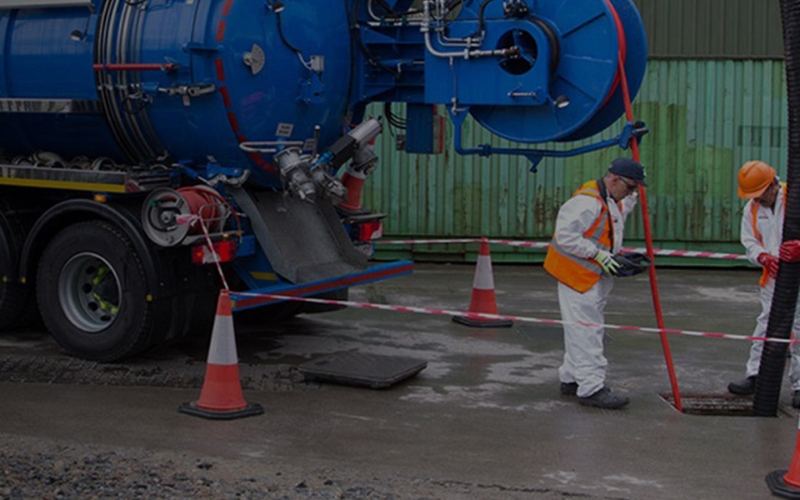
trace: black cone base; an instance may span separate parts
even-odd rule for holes
[[[800,488],[789,485],[785,482],[784,477],[788,471],[786,470],[776,470],[766,476],[765,480],[769,488],[773,495],[790,499],[800,499]]]
[[[259,415],[264,413],[264,409],[261,405],[254,403],[248,403],[245,408],[238,410],[210,410],[198,407],[196,402],[183,403],[179,408],[179,412],[194,416],[210,419],[219,420],[229,420]]]
[[[505,319],[485,320],[474,319],[463,316],[455,316],[451,319],[457,323],[471,327],[491,328],[504,327],[509,327],[513,325],[513,321]]]

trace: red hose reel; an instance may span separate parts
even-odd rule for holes
[[[214,189],[203,186],[194,186],[177,189],[162,188],[153,191],[146,199],[142,211],[142,223],[145,232],[151,240],[159,246],[166,247],[195,243],[198,238],[204,235],[204,227],[211,237],[223,232],[228,219],[232,216],[236,219],[238,228],[238,216],[227,201]]]

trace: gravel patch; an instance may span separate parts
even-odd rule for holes
[[[13,355],[0,356],[0,382],[39,383],[118,386],[165,387],[190,389],[202,387],[206,371],[206,362],[181,362],[140,359],[125,363],[100,363],[64,356]],[[239,362],[240,382],[243,390],[274,392],[313,390],[319,389],[318,383],[308,381],[297,367],[288,365],[256,365]]]
[[[320,468],[313,470],[299,470],[290,464],[258,463],[253,461],[229,460],[163,452],[151,453],[141,450],[119,449],[61,443],[29,437],[0,435],[0,498],[12,500],[23,499],[59,500],[134,499],[245,499],[355,500],[510,499],[555,500],[569,498],[599,498],[612,500],[618,497],[592,496],[531,487],[514,487],[427,478],[416,478]]]

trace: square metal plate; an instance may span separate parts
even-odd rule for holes
[[[376,389],[389,387],[397,383],[414,376],[427,366],[427,362],[412,358],[346,352],[321,358],[304,363],[297,368],[308,378],[347,385],[362,386]]]

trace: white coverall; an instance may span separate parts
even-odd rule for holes
[[[588,397],[604,387],[606,361],[603,352],[604,328],[584,326],[571,323],[580,322],[604,325],[604,311],[608,296],[614,285],[613,277],[603,273],[597,283],[583,294],[558,281],[559,303],[562,321],[567,322],[564,326],[565,353],[563,363],[559,369],[559,380],[564,383],[578,382],[577,397]],[[556,221],[555,238],[564,251],[579,257],[590,258],[596,255],[598,248],[596,244],[582,235],[594,224],[601,212],[601,202],[592,196],[578,195],[568,200],[560,209]],[[625,220],[636,204],[639,195],[635,192],[622,200],[622,214],[613,198],[607,196],[607,203],[613,227],[613,246],[611,253],[616,255],[622,246]]]
[[[753,230],[751,203],[757,203],[752,200],[744,207],[741,226],[741,242],[745,248],[748,260],[755,265],[761,265],[757,259],[760,254],[765,252],[777,258],[782,238],[782,234],[785,209],[784,187],[782,184],[775,200],[774,210],[759,205],[757,215],[757,227],[763,241],[763,247],[756,237]],[[776,282],[770,276],[764,286],[760,287],[761,312],[757,318],[755,328],[751,336],[762,337],[766,335],[767,325]],[[763,341],[753,341],[751,346],[749,359],[746,366],[746,377],[754,376],[758,374],[763,347]],[[800,346],[792,343],[791,348],[792,353],[789,377],[791,382],[792,390],[800,390]],[[796,308],[792,331],[795,336],[800,330],[800,300]]]

